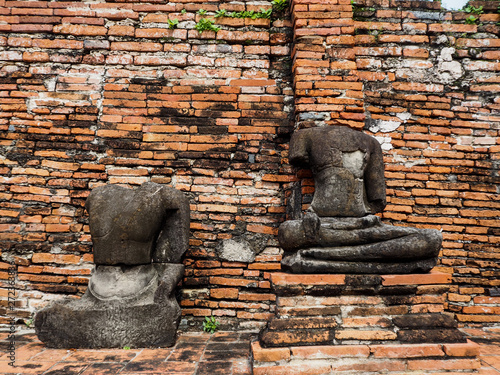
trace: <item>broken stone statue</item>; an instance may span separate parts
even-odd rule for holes
[[[284,269],[294,273],[368,273],[379,274],[427,272],[435,266],[442,240],[441,232],[431,229],[421,229],[381,224],[380,217],[373,215],[382,212],[386,205],[386,188],[384,176],[384,167],[381,147],[376,139],[359,131],[343,126],[305,128],[294,133],[290,141],[289,159],[292,164],[304,167],[310,167],[314,176],[315,190],[312,202],[302,219],[285,221],[280,227],[278,234],[280,244],[285,252],[282,263]]]
[[[50,347],[61,348],[157,347],[174,345],[176,332],[180,319],[181,311],[174,294],[176,286],[182,277],[184,269],[181,258],[188,247],[189,233],[189,201],[183,193],[175,189],[148,181],[134,190],[116,185],[107,185],[93,189],[86,202],[86,208],[89,214],[90,231],[93,245],[95,267],[86,292],[82,298],[56,302],[38,312],[35,318],[35,329],[40,340]]]

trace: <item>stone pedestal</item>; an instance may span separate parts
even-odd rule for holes
[[[176,332],[180,321],[181,311],[174,294],[176,286],[183,276],[184,268],[183,264],[154,264],[159,276],[157,280],[153,280],[149,287],[143,290],[134,298],[125,300],[119,299],[100,300],[94,296],[90,287],[80,300],[68,300],[54,304],[40,311],[35,317],[35,328],[39,339],[51,348],[121,348],[125,346],[134,347],[163,347],[174,346],[176,339]]]
[[[51,348],[97,348],[174,346],[176,338],[176,331],[180,321],[181,311],[175,296],[175,290],[184,273],[184,265],[180,262],[189,245],[190,214],[189,201],[183,193],[167,186],[147,181],[135,190],[112,184],[98,187],[90,193],[85,206],[89,213],[90,232],[93,243],[93,253],[96,266],[89,281],[88,287],[82,298],[55,302],[38,312],[34,320],[35,330],[40,340]]]
[[[446,294],[451,282],[451,275],[441,273],[394,275],[310,275],[275,273],[271,277],[271,285],[277,296],[276,314],[261,333],[258,341],[252,344],[254,374],[303,374],[354,373],[373,374],[382,372],[429,373],[453,370],[471,372],[480,367],[477,344],[467,341],[459,330],[452,314],[445,313]]]

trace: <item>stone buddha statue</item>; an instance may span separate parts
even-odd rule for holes
[[[175,343],[175,334],[180,318],[180,308],[174,296],[175,287],[183,276],[184,267],[180,259],[188,247],[189,235],[189,201],[182,192],[159,184],[148,182],[133,190],[116,185],[106,185],[93,190],[86,201],[93,247],[95,268],[89,281],[88,289],[81,299],[56,303],[40,311],[35,317],[35,326],[39,339],[51,347],[64,348],[135,347],[170,346]]]
[[[359,131],[343,126],[333,126],[298,130],[291,138],[289,154],[290,163],[298,166],[311,168],[315,184],[315,190],[312,202],[302,219],[285,221],[280,227],[278,234],[280,244],[285,253],[282,262],[283,269],[296,273],[402,273],[427,272],[436,264],[442,238],[438,230],[401,227],[382,224],[379,217],[373,214],[382,212],[386,205],[384,167],[381,147],[376,139]]]

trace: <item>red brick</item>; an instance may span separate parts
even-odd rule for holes
[[[262,313],[256,312],[258,313],[243,311],[237,311],[237,317],[238,319],[251,320],[256,320],[267,321],[273,317],[275,315],[272,313]]]
[[[382,285],[386,286],[393,285],[416,285],[439,284],[451,284],[451,275],[443,273],[428,273],[430,274],[425,274],[393,275],[386,275],[382,276]]]
[[[251,343],[252,352],[253,360],[260,362],[275,362],[283,360],[287,360],[290,359],[290,348],[262,348],[257,340]]]
[[[214,277],[210,277],[210,283],[215,285],[234,286],[251,287],[255,287],[257,282],[256,280],[229,278],[218,277],[212,276]]]
[[[253,368],[253,375],[316,375],[327,374],[331,372],[331,365],[323,363],[301,363],[299,364],[283,365],[261,366]]]
[[[274,285],[341,285],[345,283],[345,275],[302,275],[282,273],[272,273],[271,276],[271,280]]]
[[[45,62],[49,61],[49,57],[48,53],[42,52],[24,52],[23,55],[23,60],[29,62]]]
[[[335,345],[331,346],[293,346],[291,349],[293,357],[300,359],[323,359],[351,357],[362,358],[368,358],[370,354],[370,348],[366,345]]]
[[[391,331],[385,330],[360,330],[358,329],[354,330],[345,329],[341,330],[335,330],[335,338],[338,340],[394,340],[397,338],[397,334]]]
[[[220,288],[216,289],[210,289],[210,296],[214,298],[221,299],[234,299],[238,298],[238,296],[239,292],[237,288]]]
[[[59,34],[81,35],[84,36],[102,36],[107,34],[107,29],[102,26],[91,26],[79,25],[63,24],[54,26],[53,31],[54,33]]]
[[[398,344],[400,345],[371,345],[370,349],[373,354],[374,358],[407,358],[430,357],[441,357],[445,355],[442,349],[440,344],[420,344],[404,345]]]
[[[134,36],[135,32],[135,28],[133,26],[115,25],[114,25],[109,27],[108,31],[108,35],[119,36]]]
[[[249,293],[241,292],[243,293],[239,293],[238,299],[240,300],[253,301],[274,301],[276,300],[276,296],[275,294],[255,293]]]
[[[479,359],[453,359],[439,360],[423,359],[421,360],[409,360],[407,365],[409,370],[416,370],[421,371],[430,370],[462,370],[479,369],[481,366]]]
[[[480,353],[480,349],[479,345],[471,341],[466,342],[468,343],[447,344],[443,344],[443,348],[446,355],[453,357],[477,357]]]
[[[135,51],[146,52],[161,51],[163,48],[160,43],[142,42],[111,42],[111,50],[126,51]]]
[[[431,32],[446,32],[467,33],[473,33],[477,32],[477,25],[461,24],[452,24],[443,23],[439,24],[430,24],[428,27],[428,31]]]
[[[210,316],[211,314],[211,310],[209,309],[205,309],[187,308],[183,308],[182,311],[182,315],[204,316]]]

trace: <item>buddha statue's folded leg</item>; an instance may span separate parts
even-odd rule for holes
[[[292,251],[303,248],[318,245],[322,246],[359,243],[359,238],[355,234],[350,236],[351,231],[359,229],[363,229],[381,225],[379,216],[369,215],[362,217],[344,217],[340,218],[320,217],[315,213],[311,211],[305,214],[303,220],[290,220],[285,222],[280,225],[278,233],[278,237],[281,247],[286,251]],[[347,239],[343,240],[344,236]]]
[[[342,260],[366,262],[367,261],[403,261],[430,258],[438,256],[442,238],[440,233],[437,230],[396,227],[383,225],[376,227],[377,231],[373,232],[375,228],[371,228],[363,230],[349,231],[346,233],[337,233],[342,231],[336,231],[335,239],[345,239],[352,240],[353,244],[342,246],[308,247],[310,248],[298,250],[302,257],[326,260]],[[355,239],[359,239],[359,244],[355,244]]]
[[[296,252],[285,256],[281,262],[283,270],[295,273],[322,273],[331,274],[335,273],[362,274],[394,274],[398,273],[405,274],[417,272],[418,273],[430,271],[437,263],[437,258],[431,258],[418,260],[400,261],[370,262],[325,260],[310,258],[306,258],[301,256],[300,252]]]

